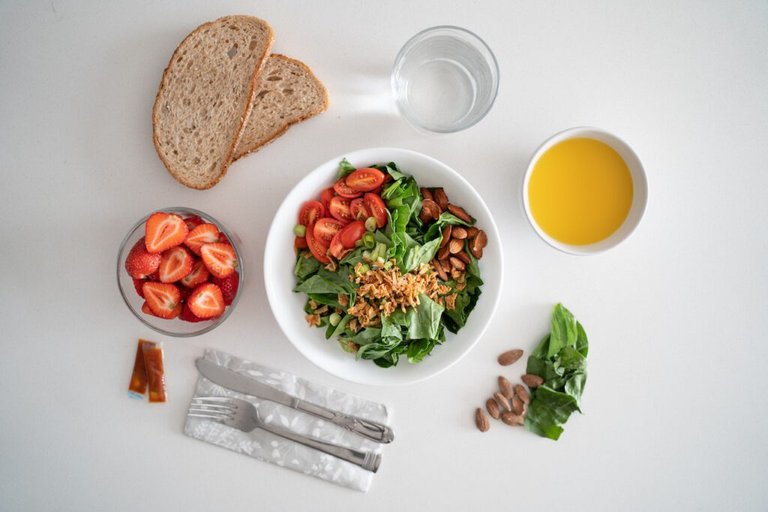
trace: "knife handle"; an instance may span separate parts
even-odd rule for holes
[[[364,452],[336,445],[301,435],[291,431],[270,425],[260,423],[259,427],[281,437],[285,438],[303,445],[323,452],[354,464],[374,473],[378,470],[381,460],[381,454],[370,452]]]
[[[296,399],[294,405],[295,408],[316,416],[321,417],[338,425],[345,429],[363,436],[374,441],[382,443],[389,443],[393,441],[394,437],[393,431],[387,426],[373,421],[367,420],[328,409],[310,402]]]

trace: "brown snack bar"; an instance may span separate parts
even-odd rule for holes
[[[152,343],[143,345],[143,357],[147,375],[149,394],[149,402],[164,402],[167,400],[165,380],[163,360],[163,351],[160,345]]]

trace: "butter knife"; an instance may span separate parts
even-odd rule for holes
[[[387,426],[379,423],[338,412],[301,399],[270,386],[221,366],[210,360],[199,357],[196,361],[196,365],[201,374],[209,380],[228,389],[281,404],[324,419],[340,426],[345,429],[377,442],[386,443],[393,441],[394,435],[391,429]]]

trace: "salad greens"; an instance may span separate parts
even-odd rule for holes
[[[447,293],[441,294],[439,300],[448,295],[454,296],[450,308],[423,293],[419,296],[418,305],[395,309],[390,315],[380,314],[380,323],[355,329],[355,318],[348,310],[355,304],[359,286],[354,280],[358,272],[376,268],[391,269],[397,266],[401,275],[418,272],[423,266],[434,260],[442,242],[442,228],[446,225],[469,226],[475,222],[468,223],[449,213],[444,213],[435,221],[427,225],[419,218],[423,199],[419,186],[414,178],[403,173],[394,162],[372,166],[391,178],[381,191],[381,198],[386,205],[388,223],[382,228],[373,230],[367,225],[372,237],[365,235],[354,249],[345,256],[330,270],[305,252],[299,251],[294,272],[297,283],[293,291],[307,294],[306,313],[316,313],[319,305],[327,305],[317,320],[317,326],[325,329],[326,339],[337,338],[342,348],[355,353],[357,358],[371,360],[380,367],[396,366],[402,356],[410,363],[419,363],[446,339],[445,330],[455,334],[465,325],[481,294],[482,281],[477,260],[470,254],[470,262],[460,280],[449,276],[449,281],[438,281],[446,287]],[[339,165],[338,179],[342,179],[357,169],[345,159]]]
[[[587,370],[588,339],[582,326],[562,304],[556,304],[552,314],[550,333],[543,338],[529,358],[527,364],[527,373],[541,377],[545,383],[531,391],[531,399],[525,418],[526,429],[544,437],[557,440],[563,431],[563,426],[574,411],[581,412],[581,398],[586,381]]]

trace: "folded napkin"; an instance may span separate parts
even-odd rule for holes
[[[184,429],[185,435],[207,442],[265,461],[361,491],[366,492],[371,484],[373,473],[351,463],[283,438],[261,429],[246,433],[210,420],[188,417]],[[388,424],[389,414],[385,406],[323,385],[311,382],[286,372],[265,367],[220,351],[207,349],[204,358],[256,380],[318,405],[373,421]],[[309,414],[266,400],[262,400],[221,387],[200,376],[197,382],[194,397],[209,396],[230,396],[248,400],[258,407],[260,416],[265,422],[331,443],[355,449],[381,453],[383,445],[348,431],[330,422]]]

